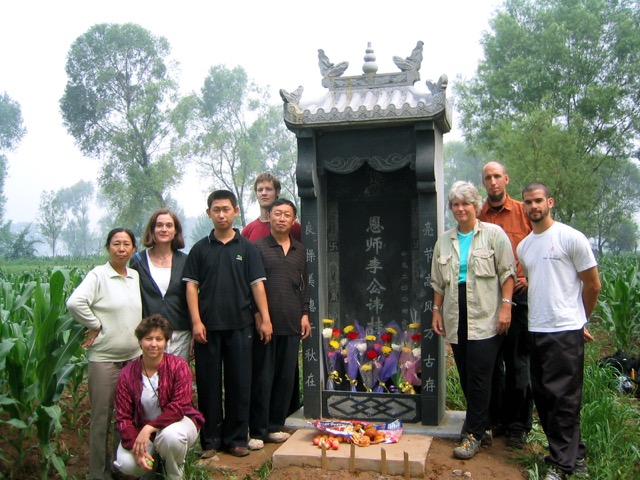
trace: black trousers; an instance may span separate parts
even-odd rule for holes
[[[481,340],[468,340],[468,326],[467,313],[466,290],[464,285],[459,285],[459,310],[458,343],[451,345],[462,388],[467,404],[467,410],[465,424],[466,432],[474,435],[479,440],[489,427],[489,407],[491,392],[491,381],[495,363],[502,340],[502,336],[496,335],[490,338]]]
[[[253,345],[253,369],[251,390],[250,437],[264,440],[269,433],[277,432],[281,430],[287,418],[294,387],[299,380],[296,374],[300,341],[300,336],[284,336],[274,335],[269,343],[265,345],[256,334]]]
[[[578,330],[550,333],[531,333],[531,376],[534,400],[540,422],[549,443],[549,456],[545,458],[545,462],[558,468],[567,473],[572,473],[575,467],[576,459],[586,457],[586,446],[581,442],[580,419],[583,386],[584,346],[583,329]]]
[[[491,426],[502,425],[510,431],[519,430],[529,432],[532,426],[533,400],[530,377],[530,336],[528,330],[528,313],[527,296],[526,291],[522,294],[514,294],[514,301],[518,304],[512,308],[512,314],[511,325],[508,332],[505,336],[497,360],[493,375],[490,409]]]
[[[195,342],[194,346],[198,407],[205,417],[205,423],[200,433],[201,446],[203,450],[218,449],[224,447],[247,446],[250,400],[250,390],[252,370],[252,350],[254,326],[250,325],[240,330],[207,331],[207,344]],[[224,410],[223,407],[223,385],[224,387]]]

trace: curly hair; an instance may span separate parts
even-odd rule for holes
[[[162,314],[152,314],[151,316],[145,317],[135,329],[135,336],[140,341],[153,330],[158,329],[162,330],[164,337],[168,342],[171,338],[173,333],[173,329],[169,321]]]

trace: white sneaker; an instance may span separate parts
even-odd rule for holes
[[[252,451],[259,450],[263,449],[264,445],[263,441],[259,439],[254,439],[250,438],[248,441],[247,448]]]
[[[270,443],[282,443],[286,441],[291,436],[289,433],[283,432],[272,432],[267,435],[266,441]]]

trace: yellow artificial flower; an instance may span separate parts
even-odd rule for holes
[[[371,364],[367,363],[363,365],[359,368],[363,371],[370,371],[372,368]]]
[[[374,341],[376,340],[376,336],[374,335],[368,335],[364,338],[368,341]]]
[[[390,327],[387,327],[386,330],[386,332],[392,335],[396,335],[397,333],[398,332],[394,329]]]
[[[391,353],[392,349],[391,347],[385,345],[385,346],[382,347],[382,352],[383,354],[387,354]]]
[[[332,325],[334,322],[334,320],[330,319],[323,319],[322,322],[323,324],[328,325]]]
[[[346,334],[350,333],[355,330],[355,329],[354,325],[346,325],[348,326],[344,327],[343,332]]]
[[[420,324],[418,323],[412,323],[408,325],[408,328],[413,329],[420,329]]]
[[[335,340],[331,340],[329,343],[329,344],[332,348],[336,349],[340,348],[340,346],[339,342]]]

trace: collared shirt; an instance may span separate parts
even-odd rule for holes
[[[466,287],[468,316],[468,340],[478,340],[490,338],[497,334],[497,323],[502,295],[501,285],[511,276],[515,277],[515,260],[508,237],[501,228],[493,224],[476,221],[473,232],[473,237],[468,257],[468,266]],[[441,235],[435,245],[431,270],[431,287],[444,297],[442,312],[446,339],[451,343],[458,344],[459,305],[458,300],[458,274],[460,262],[460,253],[456,227]]]
[[[213,231],[206,237],[198,241],[190,250],[183,273],[183,280],[197,284],[199,288],[198,293],[200,316],[207,330],[232,330],[241,329],[253,324],[252,302],[253,298],[251,288],[252,284],[266,280],[262,259],[256,247],[247,239],[241,236],[238,230],[234,228],[235,234],[234,238],[226,243],[220,242],[215,236]]]
[[[290,247],[286,255],[282,247],[270,233],[269,235],[258,240],[254,244],[262,256],[267,279],[265,286],[270,316],[272,322],[274,335],[301,335],[301,315],[309,313],[309,295],[307,285],[306,260],[306,250],[303,244],[290,237]]]
[[[138,272],[131,268],[127,268],[126,276],[119,275],[108,261],[105,265],[97,266],[89,272],[67,301],[67,308],[74,319],[90,330],[101,329],[93,344],[87,348],[87,358],[93,362],[121,362],[133,359],[140,353],[140,348],[134,333],[135,329],[142,319],[142,305]]]
[[[517,245],[532,231],[532,226],[525,212],[523,203],[513,199],[505,193],[506,199],[501,208],[497,210],[492,207],[487,200],[484,204],[478,216],[479,220],[499,225],[506,233],[511,243],[513,252],[516,257],[517,275],[520,279],[525,276],[516,254]]]
[[[254,242],[261,238],[269,236],[271,231],[271,227],[270,222],[263,222],[259,217],[245,226],[240,234],[252,242]],[[301,227],[300,223],[296,221],[293,225],[290,235],[296,240],[301,241]]]

